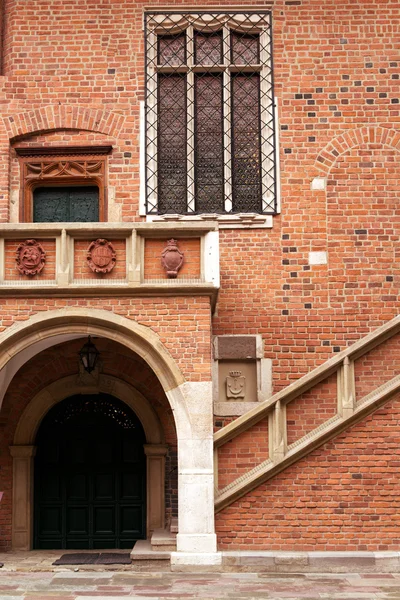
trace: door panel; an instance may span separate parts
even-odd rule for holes
[[[89,518],[88,520],[89,512],[88,507],[67,507],[67,536],[77,534],[89,535]]]
[[[141,492],[140,494],[141,486],[140,475],[138,474],[127,472],[122,472],[120,479],[120,496],[121,500],[131,500],[140,501],[141,497]]]
[[[75,473],[73,474],[67,474],[65,484],[67,501],[74,501],[78,500],[87,502],[89,500],[88,487],[88,479],[86,473]]]
[[[94,475],[94,501],[109,501],[115,499],[115,486],[114,477],[112,473],[98,473]]]
[[[79,435],[79,431],[72,433],[71,439],[64,440],[65,450],[68,454],[68,462],[73,466],[78,465],[82,465],[86,463],[89,457],[87,445],[88,445],[88,440],[84,438],[80,439]]]
[[[112,464],[114,459],[114,445],[112,440],[106,440],[108,439],[100,441],[96,441],[93,447],[93,455],[94,459],[97,464]]]
[[[41,425],[37,438],[37,454],[35,462],[35,548],[125,548],[132,547],[134,540],[145,538],[145,458],[143,449],[144,435],[140,422],[131,410],[108,394],[74,396],[55,406],[48,414]],[[58,464],[54,464],[54,456],[58,457]]]
[[[68,212],[67,191],[63,188],[42,188],[34,191],[33,200],[33,222],[59,222],[68,221]]]
[[[140,506],[125,506],[120,508],[120,513],[121,533],[124,534],[136,535],[140,532],[141,528],[141,511]]]
[[[48,469],[46,473],[42,473],[40,480],[40,485],[42,489],[43,496],[49,501],[57,502],[62,500],[61,495],[61,482],[60,478],[59,473],[53,470]]]
[[[107,507],[94,507],[94,532],[97,536],[97,534],[106,534],[115,535],[115,513],[114,506],[109,506]]]
[[[48,534],[60,536],[62,533],[62,511],[61,507],[56,507],[42,507],[40,513],[42,524],[42,528],[43,534]]]
[[[99,213],[98,209],[99,197],[98,187],[82,187],[80,188],[76,187],[74,188],[70,188],[69,197],[69,220],[72,222],[94,222],[99,220]]]

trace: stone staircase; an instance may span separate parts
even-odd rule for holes
[[[176,535],[178,531],[178,522],[177,518],[172,518],[169,528],[162,529],[162,528],[154,530],[150,540],[138,540],[131,552],[131,558],[134,560],[169,560],[170,558],[171,552],[176,551]]]
[[[215,510],[218,512],[263,483],[369,414],[376,410],[400,390],[400,374],[390,377],[367,394],[361,394],[357,388],[360,378],[355,378],[355,363],[363,356],[386,342],[400,331],[400,315],[399,315],[290,385],[221,429],[214,436],[214,461],[216,474],[218,471],[218,448],[248,430],[263,419],[268,418],[269,457],[228,484],[221,488],[216,485],[215,494]],[[286,409],[288,404],[326,380],[336,373],[336,385],[337,405],[336,414],[302,437],[288,445]],[[382,365],[376,368],[382,373]]]
[[[218,480],[218,449],[268,416],[269,458],[220,489],[216,484],[215,495],[215,512],[221,510],[274,476],[315,449],[376,410],[400,391],[400,374],[392,372],[382,383],[382,376],[378,385],[367,393],[361,393],[358,387],[360,378],[355,376],[355,364],[362,357],[382,345],[400,332],[400,315],[399,315],[327,361],[295,382],[216,432],[214,436],[215,472]],[[305,435],[288,445],[286,409],[287,405],[325,381],[336,373],[336,388],[337,404],[336,413]],[[177,519],[173,519],[169,528],[154,530],[150,540],[139,540],[131,552],[131,558],[138,560],[169,560],[172,551],[176,550]]]

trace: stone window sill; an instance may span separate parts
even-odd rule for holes
[[[269,228],[273,227],[273,214],[242,213],[230,215],[228,214],[211,214],[189,215],[170,214],[160,215],[147,215],[146,222],[187,222],[216,221],[220,229],[242,229]]]

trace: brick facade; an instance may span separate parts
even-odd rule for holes
[[[0,333],[38,313],[62,308],[103,309],[152,329],[189,383],[206,383],[212,379],[212,335],[261,334],[265,358],[272,359],[272,392],[278,392],[398,314],[399,256],[400,61],[396,34],[400,16],[398,0],[368,0],[358,1],[276,0],[265,5],[273,11],[274,83],[278,114],[281,213],[273,216],[273,228],[223,229],[219,230],[221,287],[214,313],[208,296],[190,293],[141,296],[50,294],[0,294]],[[55,0],[4,0],[3,74],[0,78],[0,224],[18,223],[21,198],[20,163],[14,148],[109,144],[114,148],[108,159],[108,221],[127,224],[146,220],[140,214],[140,103],[144,98],[144,49],[142,25],[144,7],[156,9],[158,5],[116,0],[59,2]],[[220,549],[313,550],[384,550],[397,548],[400,537],[397,515],[399,410],[397,396],[391,402],[218,513],[216,523]],[[7,391],[0,415],[2,435],[0,484],[5,493],[0,516],[0,548],[11,548],[11,458],[7,452],[23,407],[53,377],[76,372],[77,341],[35,356],[16,374]],[[131,356],[116,353],[103,339],[104,370],[139,386],[153,405],[163,425],[168,445],[166,511],[177,516],[176,435],[168,401],[154,373]],[[219,487],[224,487],[269,457],[268,419],[264,419],[219,449]],[[335,373],[287,406],[287,441],[289,445],[335,415],[337,400]],[[398,374],[398,340],[397,336],[355,362],[355,376],[359,399]],[[179,243],[186,256],[179,280],[201,278],[201,238],[181,233]],[[159,258],[168,238],[151,236],[144,243],[144,279],[165,279]],[[81,236],[75,243],[75,279],[97,279],[86,265],[86,251],[91,239]],[[27,281],[15,268],[15,253],[19,238],[11,236],[5,243],[4,281]],[[47,254],[46,267],[37,279],[55,279],[55,241],[38,237]],[[122,259],[105,279],[125,278],[126,240],[110,238]],[[326,252],[326,264],[312,264],[311,252]],[[213,417],[217,431],[234,417]],[[312,185],[314,178],[322,178],[322,190]],[[172,8],[185,8],[185,2],[177,2]],[[231,7],[223,0],[218,9]]]
[[[397,398],[367,419],[286,470],[271,481],[236,502],[216,516],[216,527],[221,548],[226,549],[305,551],[337,551],[396,550],[399,544],[398,505],[398,452],[397,435],[399,424],[399,402]]]

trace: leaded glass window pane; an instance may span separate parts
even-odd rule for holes
[[[233,147],[232,151],[233,157],[233,212],[260,212],[261,204],[261,172],[260,149],[260,113],[259,90],[259,74],[241,75],[235,74],[232,80],[232,135]]]
[[[223,179],[224,175],[223,148],[222,86],[223,88],[222,74],[213,75],[209,74],[195,74],[195,170],[196,200],[196,212],[224,212],[224,198]]]
[[[186,43],[185,34],[178,34],[180,35],[158,36],[158,64],[161,66],[177,66],[184,65],[186,61]]]
[[[201,32],[194,32],[194,61],[196,65],[215,65],[222,64],[223,61],[222,56],[222,31],[216,32],[206,34]]]
[[[161,74],[158,81],[159,98],[158,125],[158,200],[160,213],[179,213],[186,212],[187,194],[187,182],[186,173],[187,165],[186,122],[186,81],[184,76]]]
[[[260,63],[259,42],[259,35],[245,35],[232,32],[231,35],[231,62],[235,65],[256,65]]]

